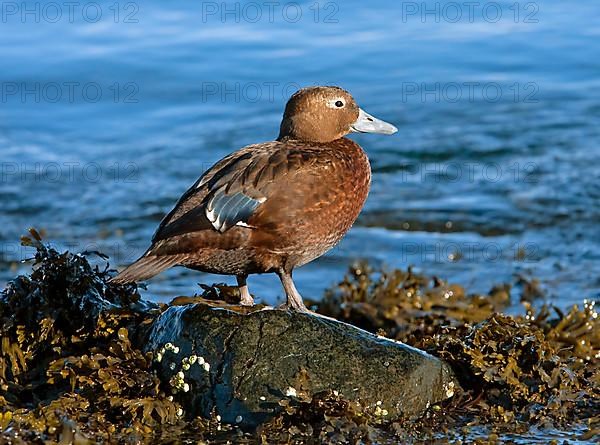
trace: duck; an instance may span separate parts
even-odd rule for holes
[[[112,279],[112,283],[123,284],[146,280],[173,266],[180,266],[204,272],[236,276],[241,305],[251,306],[255,303],[246,284],[250,274],[273,273],[278,275],[287,299],[282,307],[294,311],[309,312],[292,278],[293,270],[322,256],[339,242],[355,222],[367,198],[371,182],[371,167],[366,153],[357,143],[346,137],[351,133],[372,133],[390,135],[398,132],[396,127],[369,114],[359,107],[349,92],[337,86],[313,86],[300,89],[291,96],[286,104],[277,140],[246,146],[216,162],[183,194],[174,207],[161,221],[146,252]]]

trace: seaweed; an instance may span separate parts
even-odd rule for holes
[[[22,240],[36,249],[32,274],[15,278],[0,295],[0,442],[23,443],[80,443],[237,441],[256,443],[369,443],[475,441],[496,442],[506,435],[534,435],[541,431],[568,431],[568,437],[596,441],[600,433],[600,321],[592,300],[564,311],[539,303],[540,287],[521,278],[523,313],[512,317],[501,312],[511,304],[511,286],[499,284],[486,295],[468,294],[462,287],[409,270],[373,270],[366,264],[353,265],[343,280],[314,304],[318,312],[425,350],[451,363],[463,387],[449,389],[455,396],[443,403],[432,406],[417,418],[402,419],[391,422],[330,390],[308,398],[302,391],[302,375],[298,375],[298,391],[281,400],[282,412],[254,432],[244,432],[220,421],[219,416],[188,418],[172,395],[167,382],[161,382],[153,368],[154,357],[142,350],[150,324],[168,305],[142,301],[136,285],[116,285],[108,282],[114,271],[89,264],[85,254],[59,252],[43,243],[37,231]],[[206,300],[212,305],[237,303],[238,294],[225,286],[203,286],[202,297],[178,297],[170,304],[187,304]],[[546,443],[553,434],[543,432]]]
[[[425,422],[433,427],[431,432],[452,426],[486,425],[513,431],[534,428],[566,428],[578,423],[586,431],[585,435],[591,437],[599,433],[600,405],[600,321],[593,301],[584,300],[582,309],[576,304],[566,313],[545,304],[536,309],[529,299],[522,299],[524,314],[515,316],[504,315],[499,312],[510,303],[510,287],[506,285],[494,287],[488,295],[468,295],[462,287],[406,271],[395,270],[374,272],[365,264],[354,265],[340,284],[328,292],[319,307],[320,312],[425,350],[446,360],[454,367],[464,392],[442,407],[446,414],[442,422]]]
[[[0,353],[0,405],[4,438],[29,442],[60,441],[64,443],[110,442],[116,438],[135,435],[146,436],[153,433],[153,427],[160,424],[175,425],[180,421],[180,407],[166,396],[160,387],[160,382],[151,369],[152,357],[132,346],[129,332],[141,333],[160,307],[142,301],[135,285],[117,286],[107,284],[109,269],[92,268],[84,255],[59,252],[42,244],[37,233],[32,231],[32,237],[22,241],[36,248],[31,277],[19,276],[9,284],[0,297],[0,307],[2,347]]]

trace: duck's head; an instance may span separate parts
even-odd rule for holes
[[[390,134],[397,132],[397,128],[390,124],[374,117],[359,108],[354,99],[349,93],[341,88],[333,86],[316,86],[302,89],[292,95],[287,103],[280,129],[279,140],[286,139],[292,139],[313,142],[326,143],[340,138],[352,132]]]

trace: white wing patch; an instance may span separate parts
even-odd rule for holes
[[[209,201],[206,207],[206,216],[212,224],[214,228],[220,232],[224,232],[235,225],[240,225],[246,227],[251,227],[246,223],[259,205],[267,200],[263,197],[255,199],[248,196],[243,193],[239,192],[231,194],[226,194],[222,188],[214,194]]]

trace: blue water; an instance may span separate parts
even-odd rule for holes
[[[75,251],[100,250],[112,256],[111,265],[122,267],[142,253],[161,218],[204,170],[227,153],[248,144],[275,138],[286,98],[299,86],[334,83],[348,89],[367,112],[395,124],[400,131],[393,137],[370,135],[351,136],[368,151],[374,171],[372,191],[362,215],[341,244],[326,256],[296,271],[297,286],[306,297],[318,298],[327,287],[341,279],[348,265],[357,258],[392,267],[415,265],[418,270],[466,285],[469,291],[484,292],[500,282],[517,283],[520,276],[539,279],[548,301],[563,307],[600,294],[600,28],[600,2],[591,0],[576,2],[483,2],[472,10],[461,2],[410,2],[365,1],[280,3],[271,12],[267,3],[230,3],[224,12],[221,2],[147,1],[139,3],[77,3],[72,13],[65,4],[58,10],[48,2],[15,3],[17,12],[2,5],[0,51],[0,236],[1,250],[0,285],[30,266],[18,263],[32,252],[19,246],[18,239],[30,225],[45,231],[46,240]],[[156,300],[198,291],[197,282],[234,281],[176,268],[151,280],[145,295]],[[275,276],[251,277],[251,291],[270,304],[283,297]],[[518,306],[519,288],[513,294]]]

